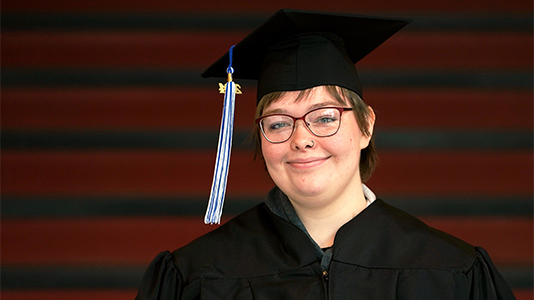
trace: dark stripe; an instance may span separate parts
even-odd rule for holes
[[[186,132],[165,132],[157,131],[115,132],[111,131],[99,132],[88,132],[84,131],[78,132],[44,131],[10,131],[6,130],[2,132],[2,145],[3,149],[111,149],[213,149],[217,149],[218,135],[218,131]],[[234,132],[233,141],[233,146],[237,148],[252,148],[249,141],[249,132]]]
[[[67,131],[39,130],[35,131],[13,130],[3,130],[1,134],[2,142],[2,148],[10,150],[17,149],[55,149],[59,150],[72,149],[217,149],[218,131],[183,131],[179,132],[167,131]],[[399,149],[406,150],[437,149],[495,149],[520,150],[533,148],[533,136],[531,130],[515,131],[431,130],[375,130],[377,149]],[[233,147],[238,148],[253,149],[250,131],[235,131],[233,141]]]
[[[534,276],[533,271],[531,266],[526,266],[522,267],[503,267],[499,268],[500,273],[501,273],[511,288],[517,289],[521,288],[526,289],[532,289],[534,286]]]
[[[434,216],[467,215],[472,216],[476,215],[485,216],[496,216],[500,215],[507,216],[524,216],[531,217],[534,206],[531,197],[517,197],[513,196],[505,197],[483,197],[479,196],[473,197],[451,197],[441,196],[413,197],[389,196],[385,195],[383,199],[390,204],[399,208],[411,214],[421,216]]]
[[[400,71],[390,70],[382,71],[359,70],[361,83],[365,87],[383,88],[390,87],[429,87],[433,88],[438,87],[488,88],[504,88],[531,89],[533,85],[533,75],[531,71],[437,71],[418,71],[406,70]]]
[[[173,216],[204,215],[208,203],[209,195],[204,198],[123,198],[106,197],[90,198],[86,197],[74,198],[10,198],[3,197],[2,202],[2,217],[10,218],[27,217],[81,217],[104,216]],[[241,213],[262,201],[262,197],[255,198],[226,198],[223,213],[232,215]]]
[[[186,14],[174,13],[86,13],[82,12],[72,13],[33,13],[25,12],[23,13],[11,12],[2,14],[2,30],[111,30],[116,29],[139,30],[213,30],[217,31],[230,30],[252,30],[259,25],[269,17],[269,15],[257,14],[228,14],[190,13]]]
[[[3,68],[1,81],[3,86],[14,87],[49,86],[97,86],[101,87],[114,86],[216,86],[219,80],[215,79],[204,79],[200,76],[201,70],[190,71],[184,70],[141,70],[137,69],[127,70],[105,69],[33,69]]]
[[[431,14],[416,14],[412,15],[408,14],[404,18],[409,18],[414,21],[408,25],[405,30],[422,31],[428,31],[433,30],[438,31],[442,30],[453,31],[499,31],[511,31],[532,32],[533,18],[532,13],[518,14],[505,13],[503,14],[478,14],[474,13],[454,14],[443,14],[437,15]],[[396,14],[395,16],[403,18],[402,14]]]
[[[138,288],[144,272],[144,267],[106,266],[39,266],[17,267],[8,267],[2,266],[2,289],[106,289]]]
[[[377,130],[375,133],[377,149],[406,149],[410,150],[421,149],[482,149],[532,149],[534,142],[533,134],[531,130],[519,131],[504,131],[496,130],[492,131],[464,130],[389,130],[385,131]]]
[[[196,13],[182,14],[176,13],[56,13],[8,12],[10,13],[2,13],[2,30],[112,30],[116,29],[139,30],[236,30],[251,31],[267,19],[271,14],[231,13],[222,14]],[[407,18],[414,20],[405,30],[465,30],[488,31],[519,31],[528,32],[532,31],[532,17],[531,13],[519,14],[441,14],[397,14],[377,13],[377,15]]]
[[[4,87],[34,87],[97,86],[101,87],[118,86],[207,86],[213,87],[222,79],[205,79],[200,76],[201,70],[192,70],[134,69],[130,70],[108,69],[41,69],[3,68],[1,82]],[[386,71],[360,70],[360,76],[362,84],[367,87],[455,87],[532,89],[533,73],[528,71],[407,71],[384,70]],[[244,86],[254,85],[254,81],[246,80],[239,80],[240,84]]]
[[[144,272],[145,267],[121,267],[115,266],[111,267],[107,266],[98,267],[94,266],[90,267],[82,266],[55,266],[21,267],[4,267],[2,269],[2,289],[6,290],[21,289],[116,289],[138,288]],[[501,267],[499,269],[507,282],[513,288],[533,288],[533,276],[531,267]]]
[[[150,197],[140,198],[118,197],[69,197],[65,198],[49,197],[2,197],[2,218],[62,217],[140,216],[173,216],[204,215],[209,197],[207,193],[204,198],[166,198]],[[447,197],[441,196],[419,197],[404,197],[392,195],[385,195],[384,199],[389,203],[412,214],[422,216],[438,216],[465,215],[496,216],[500,215],[511,216],[532,216],[533,206],[532,199],[527,197]],[[263,201],[263,196],[243,198],[230,197],[225,200],[224,215],[236,215]]]

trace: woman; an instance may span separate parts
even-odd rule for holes
[[[368,205],[364,196],[360,171],[360,152],[369,147],[374,121],[374,113],[354,92],[334,86],[319,86],[307,90],[273,93],[263,97],[258,106],[258,116],[257,121],[261,130],[261,152],[270,175],[277,187],[281,189],[289,199],[298,216],[314,241],[323,248],[330,247],[333,243],[335,234],[342,225],[350,220]],[[295,122],[290,116],[305,116],[302,120]],[[368,178],[372,170],[364,170],[363,180]]]
[[[139,290],[138,299],[514,299],[513,295],[485,252],[447,234],[427,226],[417,219],[379,200],[363,183],[372,173],[376,159],[372,139],[375,117],[372,109],[362,101],[362,91],[354,64],[405,25],[407,21],[346,15],[281,10],[234,48],[235,77],[258,80],[257,130],[258,152],[263,156],[268,172],[276,185],[267,196],[265,202],[236,217],[215,230],[176,251],[160,253],[148,268]],[[205,71],[204,76],[223,76],[228,57],[224,57]]]

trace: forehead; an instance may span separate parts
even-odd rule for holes
[[[265,102],[263,111],[282,108],[289,105],[306,108],[318,104],[331,105],[346,104],[346,102],[339,93],[336,88],[328,88],[324,86],[320,86],[304,90],[280,92],[279,94]]]

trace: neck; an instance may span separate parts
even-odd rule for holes
[[[312,207],[299,205],[295,201],[291,201],[297,214],[311,236],[320,247],[324,248],[332,246],[337,232],[339,228],[349,221],[366,208],[367,204],[366,200],[364,196],[361,183],[343,195],[331,201],[322,201],[325,205],[316,206]],[[299,200],[298,203],[304,203]]]

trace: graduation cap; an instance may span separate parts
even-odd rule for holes
[[[202,73],[202,77],[211,77],[228,78],[218,149],[216,168],[205,222],[211,224],[220,222],[230,155],[233,126],[233,115],[235,96],[235,85],[232,78],[258,80],[257,97],[258,102],[265,94],[277,91],[290,91],[303,90],[322,85],[334,85],[349,89],[362,96],[362,89],[356,69],[354,65],[395,33],[411,21],[403,19],[383,18],[358,15],[290,10],[280,10],[241,41]]]
[[[404,19],[382,18],[358,15],[290,10],[280,10],[235,46],[233,53],[234,78],[258,80],[257,100],[270,92],[300,90],[322,85],[336,85],[352,90],[361,96],[362,88],[354,65],[395,33],[411,21]],[[229,62],[229,53],[226,53],[202,73],[202,77],[227,77],[226,69]]]

